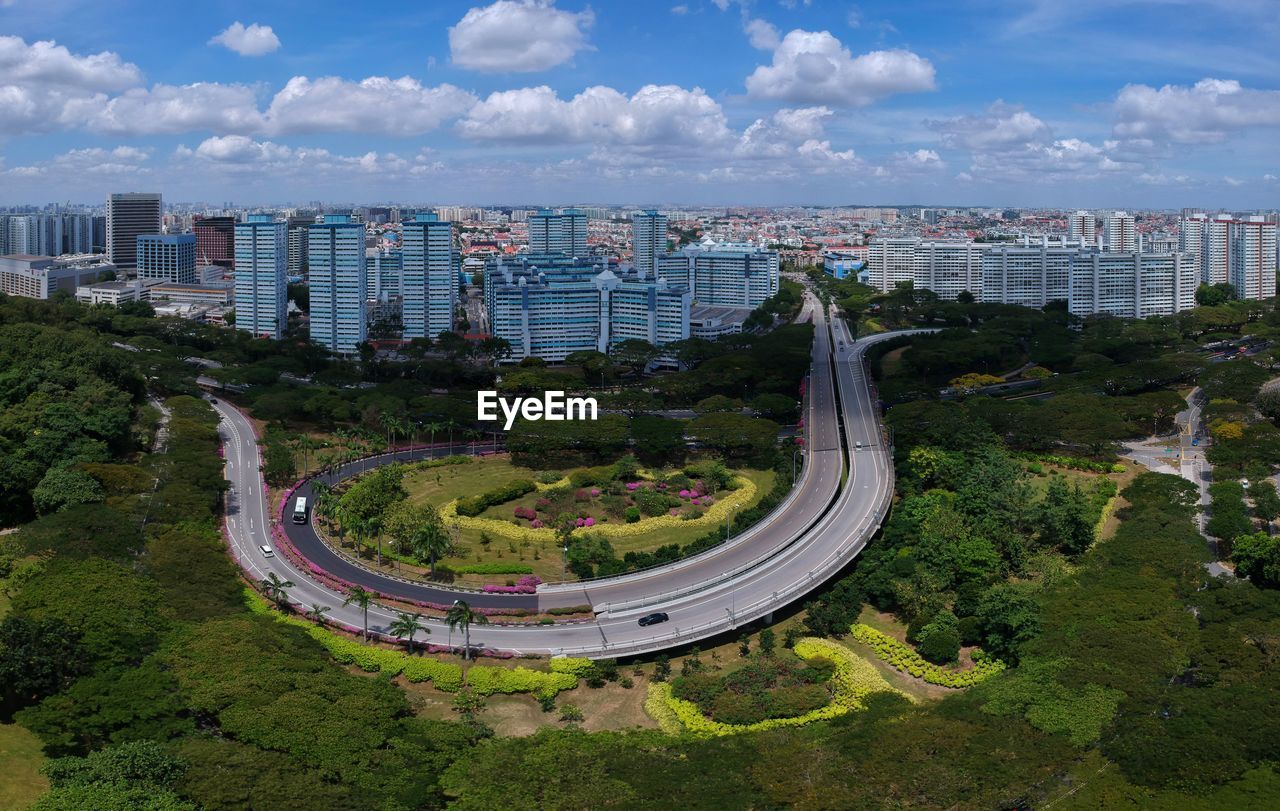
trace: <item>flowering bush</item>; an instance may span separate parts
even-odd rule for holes
[[[871,664],[843,646],[826,639],[804,638],[795,643],[794,652],[804,659],[819,657],[830,660],[836,667],[832,676],[834,696],[828,705],[799,716],[770,719],[751,724],[729,724],[708,719],[695,703],[675,697],[669,682],[652,682],[645,708],[664,731],[676,734],[677,727],[697,737],[717,737],[746,732],[758,732],[790,726],[798,726],[843,715],[851,711],[865,709],[865,697],[875,692],[894,692],[909,698],[889,685]]]
[[[575,688],[579,678],[571,674],[554,672],[543,672],[521,667],[510,669],[488,666],[476,666],[469,670],[467,676],[467,684],[476,693],[482,695],[522,693],[531,693],[540,698],[554,698],[559,692]]]
[[[721,524],[729,513],[744,507],[756,497],[758,487],[747,477],[737,477],[735,490],[726,492],[706,511],[688,518],[670,513],[640,520],[638,510],[636,522],[630,522],[629,516],[625,522],[594,523],[592,530],[607,538],[630,537],[658,529],[671,529],[691,521],[710,530]],[[551,527],[518,526],[508,521],[459,515],[456,509],[457,501],[451,501],[441,508],[440,513],[446,523],[465,529],[473,529],[514,541],[554,542],[557,536]],[[687,492],[703,492],[700,488]],[[705,499],[702,506],[707,506]]]
[[[639,482],[630,482],[625,485],[627,490],[632,492],[636,490],[641,486]]]
[[[537,513],[533,508],[521,506],[515,507],[513,512],[515,517],[532,521],[537,518]]]
[[[864,624],[859,623],[850,628],[854,639],[871,647],[877,657],[901,672],[906,672],[929,683],[945,687],[959,689],[977,684],[1007,668],[1003,662],[987,655],[979,649],[975,649],[972,655],[975,665],[971,670],[960,672],[949,671],[924,659],[913,647]]]

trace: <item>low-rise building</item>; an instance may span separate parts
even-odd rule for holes
[[[127,302],[150,300],[150,288],[154,284],[142,279],[100,282],[79,287],[76,291],[76,301],[89,305],[105,304],[115,307]]]
[[[0,291],[8,295],[39,299],[47,299],[60,290],[72,295],[76,294],[79,287],[97,281],[102,274],[115,274],[116,266],[106,261],[105,256],[98,254],[65,255],[58,257],[39,256],[28,254],[11,254],[0,257]]]

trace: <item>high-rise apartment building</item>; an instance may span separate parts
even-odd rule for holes
[[[294,216],[287,219],[288,239],[288,254],[287,273],[292,276],[301,276],[307,263],[308,235],[310,226],[316,222],[315,216]]]
[[[408,339],[422,337],[433,338],[442,332],[452,330],[454,313],[457,305],[458,285],[453,238],[453,222],[441,220],[435,213],[418,213],[413,219],[402,223],[402,314],[404,337]]]
[[[1254,215],[1235,220],[1230,226],[1230,248],[1229,281],[1235,289],[1238,297],[1244,299],[1261,299],[1274,297],[1276,293],[1277,247],[1277,223],[1262,216]]]
[[[162,207],[162,196],[157,193],[115,193],[108,196],[106,222],[106,246],[108,261],[123,269],[137,269],[137,237],[146,234],[157,234],[161,233]]]
[[[1068,240],[1090,245],[1095,245],[1097,238],[1097,220],[1093,212],[1079,210],[1068,216]]]
[[[94,252],[93,227],[93,217],[88,214],[62,214],[61,218],[62,238],[62,253],[77,254],[87,254]]]
[[[871,240],[868,252],[868,265],[869,283],[884,292],[890,292],[908,280],[917,288],[928,289],[947,299],[956,299],[962,291],[978,296],[981,292],[983,272],[983,255],[991,246],[985,243],[928,241],[917,238],[886,238]]]
[[[633,250],[633,266],[643,273],[652,273],[656,271],[657,257],[666,252],[667,244],[667,217],[655,210],[651,209],[635,213],[632,218]]]
[[[383,304],[394,303],[399,305],[402,294],[403,251],[399,249],[366,248],[366,300]]]
[[[135,260],[139,279],[176,282],[182,284],[196,284],[196,238],[194,234],[143,234],[136,238]]]
[[[1072,259],[1069,279],[1068,308],[1071,313],[1083,316],[1101,314],[1138,318],[1175,313],[1195,307],[1195,292],[1198,282],[1195,262],[1184,253],[1158,254],[1091,250],[1080,250]]]
[[[778,253],[747,244],[727,244],[706,241],[685,247],[681,252],[659,254],[655,261],[655,274],[669,284],[689,286],[695,304],[706,306],[720,306],[753,309],[778,292],[780,267]]]
[[[1138,249],[1137,245],[1136,222],[1133,216],[1123,211],[1115,211],[1108,214],[1105,219],[1105,239],[1107,250],[1115,252],[1133,252]]]
[[[308,231],[308,278],[310,297],[310,340],[336,353],[353,355],[367,336],[365,226],[353,221],[350,215],[324,215],[323,222],[310,225]]]
[[[1209,217],[1202,212],[1195,212],[1184,210],[1180,219],[1178,241],[1178,252],[1189,255],[1196,264],[1200,277],[1203,281],[1206,274],[1204,266],[1204,251]]]
[[[982,278],[980,291],[973,291],[982,301],[1042,308],[1052,301],[1067,301],[1069,297],[1069,279],[1072,259],[1080,252],[1079,242],[1051,244],[1047,238],[1038,245],[996,245],[982,255]]]
[[[535,356],[551,362],[560,362],[574,352],[591,350],[605,352],[622,340],[637,339],[660,345],[689,337],[691,295],[688,288],[632,270],[624,272],[601,261],[592,262],[557,254],[545,255],[522,255],[513,259],[498,256],[487,263],[485,273],[485,304],[492,335],[509,340],[513,350],[511,360]]]
[[[236,250],[236,218],[227,216],[198,218],[193,222],[192,230],[196,238],[197,261],[201,264],[214,264],[233,269]]]
[[[588,253],[587,239],[588,233],[587,216],[581,210],[570,208],[557,212],[545,209],[530,217],[528,221],[528,249],[530,254],[561,253],[570,256],[586,257]]]
[[[234,252],[235,327],[254,336],[279,339],[287,323],[287,282],[286,278],[287,244],[286,223],[264,214],[248,215],[246,222],[236,223],[233,230]]]

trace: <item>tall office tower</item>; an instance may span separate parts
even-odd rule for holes
[[[1107,249],[1113,252],[1132,252],[1137,250],[1135,218],[1124,211],[1116,211],[1107,215],[1105,222],[1105,237]]]
[[[92,253],[94,248],[93,233],[93,216],[86,214],[63,214],[62,219],[62,247],[64,253],[77,254],[85,254]]]
[[[1274,297],[1276,292],[1277,248],[1277,224],[1263,216],[1253,215],[1234,221],[1230,227],[1231,252],[1230,281],[1240,299],[1261,299]]]
[[[1202,265],[1207,230],[1208,218],[1204,213],[1184,210],[1180,219],[1178,241],[1178,252],[1189,255],[1196,264],[1198,272],[1203,280],[1205,270]]]
[[[310,294],[310,340],[336,353],[354,354],[367,337],[365,226],[353,221],[350,215],[324,214],[323,222],[310,225],[308,231],[308,279]]]
[[[139,279],[175,282],[181,284],[196,284],[196,238],[194,234],[144,234],[136,237],[136,265]]]
[[[288,218],[287,222],[288,236],[288,256],[287,271],[290,276],[302,276],[304,267],[307,263],[308,228],[317,221],[314,216],[296,216]]]
[[[587,238],[588,230],[586,214],[577,209],[570,208],[557,212],[545,209],[530,217],[528,223],[529,234],[528,249],[531,254],[560,253],[570,256],[579,256],[584,257],[588,255]]]
[[[162,195],[157,193],[117,193],[108,195],[106,222],[106,250],[109,262],[122,269],[135,269],[137,265],[137,237],[146,234],[157,234],[161,233],[162,205]]]
[[[197,258],[200,264],[215,264],[223,267],[234,268],[236,250],[236,218],[227,216],[198,218],[193,222],[192,230],[196,238],[196,248]]]
[[[454,265],[453,236],[453,223],[441,220],[435,213],[419,213],[411,220],[402,223],[403,244],[402,297],[404,337],[408,339],[419,337],[433,338],[442,332],[452,330],[457,300],[458,281]]]
[[[667,243],[667,217],[654,210],[647,210],[634,214],[632,220],[633,244],[633,266],[642,273],[651,274],[655,272],[657,257],[666,251]]]
[[[234,224],[235,327],[254,336],[279,339],[287,322],[286,308],[287,294],[286,270],[287,256],[286,222],[274,220],[269,214],[248,215],[246,222]]]
[[[1078,242],[1088,245],[1095,245],[1097,236],[1097,220],[1092,212],[1080,210],[1069,216],[1068,221],[1068,239]]]

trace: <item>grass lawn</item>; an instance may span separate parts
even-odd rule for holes
[[[540,472],[513,465],[506,456],[477,457],[466,463],[412,471],[406,476],[404,484],[411,500],[441,506],[454,499],[479,493],[519,479],[536,480]],[[505,562],[529,565],[535,574],[545,580],[564,580],[562,552],[554,539],[519,542],[494,536],[487,546],[481,544],[481,531],[465,528],[459,531],[459,543],[466,550],[464,555],[442,559],[442,564],[458,566],[477,563]],[[630,551],[648,551],[666,544],[688,544],[713,528],[705,524],[661,528],[631,536],[609,539],[619,557]],[[539,496],[535,493],[486,510],[481,517],[511,520],[515,506],[532,506]],[[776,473],[772,471],[738,470],[736,474],[749,478],[757,488],[757,501],[772,489]],[[491,576],[487,578],[464,578],[464,582],[485,580],[495,582],[510,578]],[[735,533],[746,527],[735,525]],[[562,471],[566,476],[573,471]]]
[[[889,376],[896,373],[901,363],[903,354],[910,347],[904,346],[892,350],[884,355],[880,360],[881,371],[884,376]]]
[[[3,777],[0,781],[0,808],[17,810],[29,808],[50,787],[47,779],[38,771],[46,759],[42,753],[39,739],[32,733],[17,724],[0,724],[0,767],[3,771]]]

